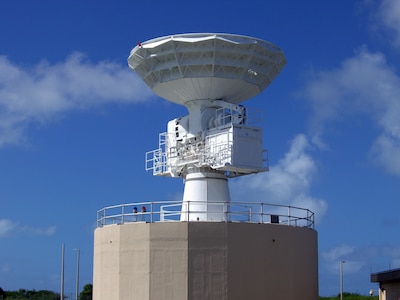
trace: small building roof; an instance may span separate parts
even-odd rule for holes
[[[373,282],[385,283],[394,282],[400,282],[400,268],[398,269],[396,269],[379,272],[375,273],[371,273],[370,281]]]

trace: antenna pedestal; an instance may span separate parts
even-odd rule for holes
[[[230,201],[230,196],[227,177],[222,173],[216,172],[210,169],[202,170],[197,168],[190,173],[186,175],[181,217],[181,221],[226,221],[227,204],[226,203]]]
[[[263,40],[242,35],[207,33],[192,33],[167,36],[146,41],[133,48],[128,59],[128,64],[158,96],[177,104],[185,106],[189,110],[189,115],[168,121],[167,132],[159,135],[159,148],[146,153],[146,170],[153,170],[153,175],[186,178],[182,208],[181,221],[226,221],[226,204],[230,199],[227,177],[234,177],[266,171],[261,128],[249,120],[250,116],[240,103],[258,94],[267,87],[280,72],[286,63],[282,50],[275,45]]]

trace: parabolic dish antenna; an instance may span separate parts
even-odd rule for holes
[[[183,105],[188,101],[202,99],[213,100],[217,99],[236,104],[255,96],[268,86],[286,64],[284,55],[280,48],[273,44],[263,40],[246,36],[229,34],[197,33],[193,34],[181,34],[162,37],[140,43],[132,50],[128,59],[129,66],[139,74],[147,85],[159,96],[170,101]]]
[[[187,107],[189,115],[168,121],[167,132],[159,134],[159,148],[146,153],[146,170],[152,170],[154,175],[184,178],[185,184],[181,215],[181,220],[217,221],[226,220],[227,204],[230,200],[227,178],[266,171],[266,151],[262,147],[262,130],[259,118],[254,119],[250,111],[238,104],[258,94],[271,83],[285,65],[286,61],[283,52],[275,45],[259,39],[240,35],[226,34],[199,33],[173,35],[154,39],[140,43],[132,50],[128,59],[128,64],[156,94],[165,99]]]

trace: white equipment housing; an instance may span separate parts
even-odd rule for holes
[[[249,111],[239,103],[258,94],[271,83],[286,63],[283,53],[277,46],[262,40],[240,35],[199,33],[200,34],[185,34],[163,37],[140,43],[132,50],[128,60],[129,65],[153,90],[158,95],[170,101],[187,107],[189,115],[169,121],[166,132],[159,135],[159,147],[155,150],[146,153],[146,170],[151,170],[153,175],[185,178],[185,183],[181,220],[224,221],[226,206],[218,203],[230,201],[227,178],[266,171],[268,167],[267,162],[267,154],[262,145],[261,113]]]
[[[267,170],[267,151],[262,149],[262,128],[258,125],[262,121],[261,112],[257,111],[257,119],[251,119],[245,108],[241,106],[232,104],[222,101],[209,101],[210,106],[203,111],[201,118],[201,131],[196,135],[189,132],[189,116],[178,118],[168,122],[167,132],[160,134],[158,149],[146,153],[146,171],[153,170],[153,175],[179,177],[184,174],[187,166],[206,167],[225,172],[228,178]]]

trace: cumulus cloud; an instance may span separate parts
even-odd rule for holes
[[[269,172],[242,177],[235,180],[235,184],[231,188],[232,194],[234,199],[248,199],[248,201],[270,203],[288,205],[307,208],[316,213],[317,218],[321,218],[325,213],[327,209],[327,204],[325,200],[311,196],[310,192],[310,188],[318,172],[316,163],[310,154],[313,148],[307,136],[303,134],[299,134],[292,141],[289,150],[277,164],[271,167]]]
[[[340,267],[340,261],[345,261],[345,272],[349,274],[357,274],[365,265],[361,258],[356,256],[360,254],[355,247],[346,244],[342,244],[320,254],[323,263],[327,271],[333,274],[338,274]]]
[[[379,25],[383,26],[383,29],[388,31],[392,38],[391,40],[396,47],[400,47],[400,2],[397,0],[381,0],[375,16],[375,17],[378,22],[378,27]]]
[[[4,56],[0,56],[0,147],[9,144],[17,144],[23,142],[25,129],[29,124],[49,122],[61,114],[74,110],[90,109],[97,106],[115,102],[130,103],[138,102],[148,99],[152,94],[149,88],[126,66],[110,62],[103,61],[95,64],[88,62],[82,54],[74,53],[64,61],[52,65],[45,61],[31,67],[22,67],[13,63]]]
[[[331,261],[339,261],[344,259],[345,257],[350,255],[354,253],[355,249],[354,247],[346,244],[343,244],[321,253],[321,257],[326,260]]]
[[[54,226],[43,228],[28,226],[23,226],[16,222],[6,219],[0,219],[0,238],[3,238],[9,236],[13,234],[22,233],[27,233],[31,235],[33,235],[52,236],[56,231],[56,227]]]
[[[393,68],[388,64],[384,55],[378,52],[372,53],[365,47],[361,47],[353,56],[343,61],[340,67],[334,70],[311,73],[303,94],[311,105],[312,111],[310,131],[315,141],[321,141],[326,131],[326,126],[331,122],[339,122],[349,116],[356,117],[361,114],[369,117],[380,131],[370,150],[371,160],[383,167],[389,173],[400,175],[400,117],[400,103],[399,99],[400,91],[400,79]]]
[[[345,261],[344,271],[349,274],[359,274],[360,269],[373,267],[375,272],[382,269],[386,268],[385,264],[389,263],[391,267],[396,268],[400,265],[399,255],[400,253],[400,247],[392,245],[377,246],[355,247],[347,244],[341,244],[325,251],[320,251],[320,263],[322,268],[326,271],[332,274],[338,274],[341,260]]]

